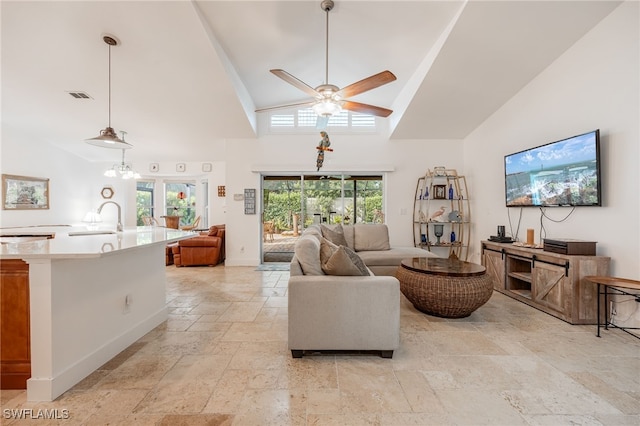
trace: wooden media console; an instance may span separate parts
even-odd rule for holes
[[[512,244],[482,241],[482,263],[494,280],[494,289],[502,293],[572,324],[598,324],[598,293],[596,284],[586,279],[587,276],[604,276],[608,274],[610,258],[601,256],[575,255],[567,255],[530,248],[519,247]]]

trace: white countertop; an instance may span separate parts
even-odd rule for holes
[[[123,232],[90,235],[85,227],[54,226],[46,227],[5,228],[0,230],[0,259],[55,259],[92,258],[104,256],[110,253],[136,249],[146,246],[158,244],[166,244],[199,235],[197,232],[185,231],[161,227],[143,226],[132,228],[125,228]],[[96,232],[113,231],[106,229],[101,229]],[[53,234],[54,238],[46,239],[46,237]]]

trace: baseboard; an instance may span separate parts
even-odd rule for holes
[[[120,335],[115,337],[64,370],[52,378],[41,378],[33,377],[27,380],[27,401],[52,401],[93,372],[126,348],[163,322],[168,318],[168,309],[166,306]]]

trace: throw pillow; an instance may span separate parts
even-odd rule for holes
[[[360,256],[354,251],[348,247],[344,246],[343,248],[345,253],[347,254],[353,263],[358,269],[361,273],[362,276],[370,276],[369,270],[364,262]]]
[[[354,224],[355,234],[355,251],[369,251],[390,250],[388,229],[386,224]]]
[[[325,238],[321,238],[320,245],[320,261],[322,266],[326,261],[328,261],[338,248],[338,246],[329,240]]]
[[[333,243],[338,246],[342,245],[343,246],[347,246],[347,242],[344,235],[343,229],[341,224],[337,225],[332,229],[327,226],[323,224],[321,226],[322,236]]]
[[[208,236],[217,236],[218,230],[219,229],[215,226],[211,226],[209,229]]]
[[[354,240],[354,225],[343,225],[342,227],[345,239],[346,239],[347,243],[347,247],[352,248],[350,249],[355,249]]]
[[[321,243],[320,256],[322,269],[325,274],[337,276],[368,276],[369,272],[364,263],[356,253],[352,250],[345,246],[337,246],[328,240],[323,238]]]

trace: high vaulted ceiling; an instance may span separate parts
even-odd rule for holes
[[[154,161],[197,161],[214,156],[221,140],[258,137],[256,109],[308,99],[304,93],[269,73],[270,69],[281,68],[314,87],[325,82],[325,15],[319,0],[285,1],[5,1],[1,2],[2,69],[2,134],[21,134],[33,140],[51,143],[91,161],[104,161],[104,150],[84,143],[108,125],[108,49],[101,36],[114,35],[121,43],[111,49],[111,125],[118,131],[127,131],[126,140],[136,147],[127,153],[127,160]],[[373,1],[337,0],[329,16],[329,83],[342,87],[388,68],[398,80],[352,98],[357,101],[394,109],[389,119],[390,139],[463,138],[621,3],[616,1]],[[70,91],[85,91],[92,99],[74,99]]]

